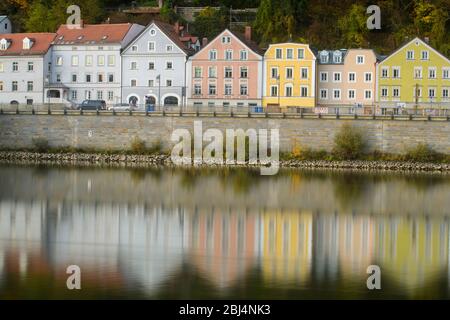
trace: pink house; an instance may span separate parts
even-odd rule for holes
[[[255,107],[261,105],[263,86],[262,80],[263,76],[262,70],[263,66],[263,52],[251,39],[251,27],[246,27],[244,35],[226,29],[209,43],[204,43],[202,49],[194,55],[190,57],[187,63],[188,93],[188,104],[196,106],[223,107]]]

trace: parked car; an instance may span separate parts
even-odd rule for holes
[[[138,108],[139,107],[135,106],[125,103],[119,103],[121,104],[116,104],[110,107],[108,107],[108,110],[123,111],[134,111],[138,109]]]
[[[80,110],[106,110],[106,102],[103,100],[84,100],[78,107],[77,109]]]

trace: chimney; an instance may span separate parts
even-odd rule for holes
[[[178,21],[176,21],[174,27],[175,32],[178,36],[180,33],[180,26]]]
[[[202,47],[204,47],[208,44],[208,40],[205,36],[202,40]]]
[[[248,41],[250,41],[252,36],[252,30],[251,26],[246,26],[245,29],[245,39]]]

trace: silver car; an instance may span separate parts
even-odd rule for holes
[[[121,111],[133,111],[137,110],[137,107],[126,103],[119,103],[121,104],[116,104],[112,106],[108,107],[108,110]]]

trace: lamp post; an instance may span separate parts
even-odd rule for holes
[[[161,108],[160,92],[161,86],[161,78],[159,73],[156,78],[158,82],[158,106],[160,110]]]

